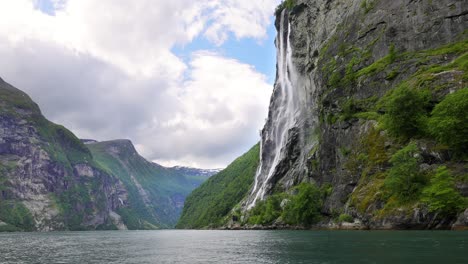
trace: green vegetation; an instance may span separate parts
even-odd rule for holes
[[[246,153],[234,161],[225,169],[209,179],[196,189],[187,197],[181,217],[176,227],[179,228],[196,228],[217,227],[224,224],[224,219],[229,213],[247,194],[254,180],[255,173],[259,162],[259,144],[257,144]]]
[[[418,197],[422,188],[425,184],[425,177],[419,172],[419,163],[420,155],[418,152],[418,147],[413,142],[408,145],[394,154],[391,159],[392,166],[388,172],[388,176],[385,180],[384,188],[389,192],[389,196],[393,196],[400,201],[408,201],[413,200]]]
[[[388,54],[384,57],[376,61],[370,65],[361,69],[356,73],[356,77],[366,76],[371,75],[382,72],[385,69],[390,65],[395,62],[397,58],[396,49],[395,51],[395,47],[392,43],[390,46]]]
[[[381,121],[382,125],[391,135],[404,141],[414,138],[421,138],[436,139],[441,143],[449,146],[452,151],[462,152],[467,149],[466,144],[467,132],[464,112],[466,112],[466,100],[461,99],[466,96],[465,87],[461,91],[447,97],[447,101],[437,106],[437,101],[445,98],[438,99],[435,93],[447,88],[448,83],[441,83],[438,78],[438,74],[444,72],[463,72],[454,76],[455,80],[451,83],[466,82],[468,69],[468,54],[464,53],[468,48],[468,40],[463,40],[435,49],[402,53],[398,54],[394,45],[390,45],[388,55],[360,69],[365,61],[365,51],[353,48],[340,47],[340,56],[352,55],[345,66],[341,70],[337,68],[337,59],[331,57],[322,69],[329,86],[333,89],[340,87],[347,89],[352,86],[356,79],[361,79],[365,76],[370,77],[386,70],[386,80],[395,80],[396,76],[402,74],[399,70],[403,65],[417,61],[423,64],[442,56],[458,56],[452,61],[446,64],[435,63],[420,67],[418,71],[396,86],[397,88],[389,91],[381,100],[369,100],[374,98],[363,99],[358,100],[352,97],[347,100],[339,101],[340,113],[324,114],[321,120],[332,124],[339,121],[344,121],[355,118]],[[455,133],[459,136],[454,141],[450,141]]]
[[[388,100],[393,96],[387,96],[378,102],[377,100],[363,108],[354,107],[352,94],[358,83],[367,86],[378,87],[379,83],[375,79],[385,78],[385,80],[392,82],[396,81],[398,76],[405,76],[413,64],[420,69],[400,83],[390,84],[395,87],[405,87],[400,90],[410,89],[413,94],[431,96],[432,92],[431,104],[426,105],[427,117],[434,106],[434,93],[447,88],[449,84],[462,83],[468,81],[468,40],[466,40],[466,32],[458,37],[459,41],[442,46],[438,48],[411,52],[399,52],[394,44],[390,44],[387,55],[382,58],[372,62],[372,49],[385,33],[382,29],[375,38],[364,47],[351,46],[346,39],[340,38],[335,34],[323,45],[319,53],[319,60],[318,64],[321,69],[321,73],[329,88],[321,96],[320,100],[325,101],[328,96],[339,89],[352,98],[345,100],[339,100],[340,113],[333,111],[322,111],[320,120],[330,124],[355,118],[370,120],[380,120]],[[455,80],[444,83],[440,81],[438,74],[451,71],[463,73],[455,75]],[[362,1],[362,8],[369,11],[376,1]],[[418,126],[423,124],[427,127],[427,122],[420,120],[414,125]],[[447,60],[447,58],[455,58],[448,63],[442,64],[440,60]],[[341,32],[347,29],[347,25],[339,25]],[[422,135],[428,131],[416,131]],[[398,135],[402,138],[408,138],[408,135]],[[390,90],[389,95],[394,91]],[[409,130],[414,130],[414,127]]]
[[[38,106],[33,102],[27,94],[23,92],[4,82],[0,82],[0,101],[7,102],[9,103],[6,105],[0,105],[0,109],[1,109],[3,114],[4,113],[13,115],[17,115],[17,109],[29,111],[33,113],[40,113]]]
[[[374,8],[376,0],[362,0],[360,6],[363,9],[365,14],[366,14]]]
[[[295,5],[295,0],[283,0],[281,4],[276,7],[275,12],[275,16],[277,16],[281,14],[281,13],[284,9],[291,10],[292,10]]]
[[[8,224],[6,225],[0,226],[0,231],[33,231],[35,228],[35,224],[32,216],[28,209],[20,202],[9,200],[0,200],[0,220]]]
[[[357,81],[360,77],[372,75],[381,72],[393,63],[394,63],[398,56],[394,45],[390,44],[388,55],[363,68],[359,68],[363,63],[369,59],[370,55],[370,50],[375,43],[374,43],[364,49],[356,48],[352,46],[348,48],[342,44],[339,47],[338,59],[343,59],[352,55],[351,59],[343,66],[339,67],[337,63],[337,59],[333,57],[329,58],[328,62],[321,68],[328,80],[327,85],[332,89],[339,87],[349,87],[355,85]],[[399,73],[395,71],[388,74],[388,79],[394,79]],[[329,49],[329,45],[328,43],[324,46],[323,50]]]
[[[468,88],[464,88],[446,96],[443,101],[438,104],[434,109],[428,125],[429,133],[440,142],[449,146],[458,152],[468,152]]]
[[[357,187],[351,197],[351,204],[355,206],[359,212],[364,213],[371,203],[382,199],[382,190],[386,176],[385,172],[381,172],[381,168],[388,167],[390,157],[390,153],[394,150],[386,148],[386,143],[390,139],[379,129],[374,127],[365,135],[364,135],[358,144],[359,148],[355,147],[350,155],[348,160],[345,165],[345,167],[351,174],[361,174],[360,179]]]
[[[390,46],[389,50],[388,59],[390,63],[394,63],[397,57],[397,54],[396,49],[394,44],[392,43]]]
[[[420,136],[424,134],[425,128],[427,121],[427,116],[430,97],[430,93],[426,90],[419,90],[411,88],[406,85],[402,85],[390,92],[384,102],[384,106],[386,111],[383,120],[384,127],[388,130],[391,135],[403,137],[406,140],[410,138]]]
[[[359,117],[358,114],[361,114],[361,117],[364,113],[368,113],[370,114],[375,113],[375,109],[374,107],[378,99],[378,98],[374,96],[369,98],[361,99],[357,99],[351,98],[344,102],[342,108],[342,110],[338,119],[340,121],[344,121],[348,120],[352,118]]]
[[[88,163],[92,162],[93,158],[90,152],[82,142],[70,131],[64,127],[51,122],[42,117],[42,118],[36,120],[38,133],[47,144],[43,145],[44,148],[52,158],[63,165],[71,172],[74,165],[82,163]]]
[[[295,188],[297,194],[291,197],[291,201],[287,203],[284,209],[283,215],[283,219],[287,224],[296,225],[303,225],[307,227],[319,221],[320,219],[320,210],[323,204],[322,196],[322,192],[318,187],[313,184],[302,183]]]
[[[445,166],[442,166],[437,169],[435,176],[432,177],[430,181],[430,185],[425,188],[422,193],[421,201],[429,205],[429,210],[433,212],[437,212],[441,213],[445,215],[455,215],[459,212],[467,207],[468,205],[466,198],[463,198],[458,191],[454,188],[455,186],[453,177]]]
[[[348,214],[340,214],[338,218],[338,220],[340,223],[347,222],[345,223],[350,223],[354,222],[354,221],[353,217]]]
[[[321,218],[320,209],[322,207],[324,198],[331,193],[331,186],[325,184],[322,188],[318,188],[315,184],[307,183],[301,183],[293,188],[290,193],[278,193],[271,195],[264,200],[257,203],[248,213],[247,223],[251,225],[259,224],[262,225],[271,225],[277,220],[279,220],[286,224],[297,226],[309,227],[313,224],[317,223]]]
[[[284,193],[280,193],[269,196],[266,200],[258,201],[254,208],[253,207],[249,213],[248,223],[254,225],[258,224],[261,225],[269,225],[271,224],[282,215],[282,211],[281,204],[283,200],[290,203],[290,196]]]
[[[22,231],[22,230],[12,225],[8,224],[2,224],[4,225],[0,225],[0,232],[17,232]]]

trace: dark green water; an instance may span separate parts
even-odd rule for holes
[[[432,231],[266,231],[202,231],[165,230],[157,231],[65,232],[41,233],[0,233],[0,263],[282,263],[435,263],[439,264],[460,263],[468,263],[468,232]]]

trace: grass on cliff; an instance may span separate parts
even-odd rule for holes
[[[448,146],[456,152],[467,155],[468,149],[468,88],[464,88],[446,96],[439,104],[437,104],[432,112],[427,124],[428,128],[428,133],[439,142]]]
[[[254,178],[259,161],[259,154],[260,148],[258,143],[246,153],[234,161],[224,170],[213,176],[196,189],[187,197],[181,217],[176,227],[179,228],[196,228],[217,227],[224,224],[224,219],[230,212],[248,193],[254,180]]]
[[[406,85],[402,85],[393,90],[387,95],[386,99],[383,103],[385,108],[385,113],[383,116],[382,121],[384,126],[391,135],[403,138],[403,139],[407,140],[411,138],[423,135],[426,129],[427,119],[427,114],[430,108],[430,103],[431,95],[429,91],[425,90],[420,90],[411,88]]]
[[[281,13],[284,9],[288,10],[292,10],[295,5],[296,0],[283,0],[280,5],[277,6],[275,10],[275,16],[277,16],[281,14]]]
[[[10,114],[17,115],[17,109],[28,111],[32,113],[40,113],[39,107],[35,104],[27,94],[10,85],[7,83],[0,80],[0,101],[5,103],[0,105],[2,112]]]
[[[422,192],[421,201],[429,206],[429,210],[432,212],[437,212],[441,213],[445,215],[454,215],[468,207],[468,198],[464,198],[455,188],[455,183],[454,178],[451,174],[449,170],[444,166],[440,166],[436,171],[434,175],[430,178],[430,183]]]
[[[390,160],[392,167],[388,170],[388,174],[385,180],[384,187],[385,191],[387,192],[389,197],[393,196],[400,201],[404,202],[414,200],[419,196],[423,186],[427,185],[427,180],[424,174],[420,171],[419,166],[421,158],[417,145],[413,142],[395,153]]]
[[[11,200],[0,200],[0,220],[8,224],[0,227],[0,231],[31,231],[35,230],[35,223],[31,214],[27,208],[20,202]]]
[[[362,0],[360,6],[362,10],[363,8],[364,13],[366,14],[372,10],[374,8],[376,0]]]
[[[420,165],[423,163],[418,142],[429,142],[433,149],[442,149],[449,152],[455,160],[464,161],[467,155],[468,121],[466,114],[468,110],[468,87],[460,88],[447,95],[440,95],[439,90],[434,85],[434,74],[450,71],[458,73],[454,76],[463,76],[466,72],[466,54],[462,54],[446,65],[435,65],[422,68],[409,78],[390,91],[380,100],[376,104],[374,109],[383,109],[383,114],[377,114],[375,120],[379,121],[379,137],[391,137],[384,140],[398,149],[386,149],[384,144],[377,148],[383,157],[382,166],[372,162],[372,157],[378,157],[369,148],[355,151],[351,154],[347,164],[349,170],[355,173],[361,173],[361,179],[356,190],[352,195],[351,202],[362,214],[374,209],[368,207],[380,201],[384,207],[375,211],[375,216],[382,217],[394,214],[411,214],[414,208],[427,207],[431,212],[438,213],[439,218],[446,216],[452,217],[467,207],[466,201],[455,188],[454,179],[451,175],[451,170],[440,165],[428,170],[421,170]],[[447,51],[460,52],[460,43],[426,53],[440,55],[440,50]],[[371,130],[364,138],[369,140],[363,146],[371,146],[371,142],[378,142]],[[455,77],[455,83],[463,83],[463,77]]]
[[[334,37],[325,44],[320,53],[320,59],[325,80],[327,80],[328,89],[322,97],[339,88],[348,90],[365,80],[379,74],[384,74],[386,80],[392,82],[396,81],[398,76],[413,64],[417,64],[419,69],[408,78],[402,82],[395,84],[395,87],[402,86],[407,86],[419,90],[425,89],[434,92],[446,89],[447,83],[438,83],[438,78],[439,74],[452,71],[460,72],[452,83],[466,83],[468,79],[468,40],[463,40],[445,45],[440,48],[409,52],[401,52],[392,44],[389,48],[388,54],[382,58],[368,64],[369,58],[369,50],[351,47],[342,49],[337,58],[326,56],[328,50],[333,43]],[[379,102],[375,101],[373,105],[369,105],[365,108],[357,109],[351,112],[347,108],[349,102],[342,100],[340,104],[341,111],[330,116],[323,117],[323,121],[332,123],[349,119],[351,116],[357,118],[378,120],[380,116],[378,113],[380,109],[378,103],[383,104],[388,97]],[[445,57],[454,58],[453,60],[447,63],[440,63]],[[341,61],[346,57],[348,62],[337,63]]]
[[[82,163],[92,163],[93,158],[88,148],[70,131],[64,127],[53,123],[43,118],[36,120],[37,125],[36,127],[39,134],[47,144],[43,146],[44,148],[52,158],[71,170],[74,165]]]
[[[383,127],[393,136],[405,142],[411,139],[418,139],[422,138],[435,141],[445,146],[457,156],[463,159],[468,153],[468,117],[466,114],[468,110],[468,88],[463,88],[445,96],[439,103],[433,104],[433,97],[428,89],[416,89],[403,85],[392,91],[386,96],[383,104],[385,108],[385,113],[381,119]]]
[[[362,150],[355,150],[348,161],[348,170],[354,168],[354,173],[362,173],[358,186],[351,196],[351,204],[361,213],[372,213],[377,217],[383,217],[400,213],[411,214],[414,208],[429,208],[430,212],[438,213],[440,217],[447,216],[452,217],[468,206],[467,199],[462,197],[455,187],[455,179],[450,169],[440,165],[433,168],[422,170],[420,166],[422,158],[420,149],[415,142],[411,142],[407,145],[401,148],[398,143],[393,142],[394,149],[386,150],[385,145],[379,143],[372,147]],[[365,138],[375,141],[374,132],[370,132]],[[382,204],[381,208],[374,208],[375,204]],[[358,154],[358,161],[352,162]],[[384,141],[389,140],[380,135]]]

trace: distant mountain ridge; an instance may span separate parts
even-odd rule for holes
[[[216,169],[201,169],[189,167],[179,166],[178,166],[171,167],[171,168],[187,175],[197,176],[201,176],[210,177],[218,173],[223,170],[222,168]]]

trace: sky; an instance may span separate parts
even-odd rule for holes
[[[67,127],[79,137],[102,141],[123,138],[132,140],[140,154],[150,160],[165,166],[177,165],[204,168],[223,168],[259,141],[259,135],[266,118],[275,75],[276,54],[274,44],[275,32],[273,12],[280,0],[86,0],[0,0],[0,77],[29,94],[49,120]]]

